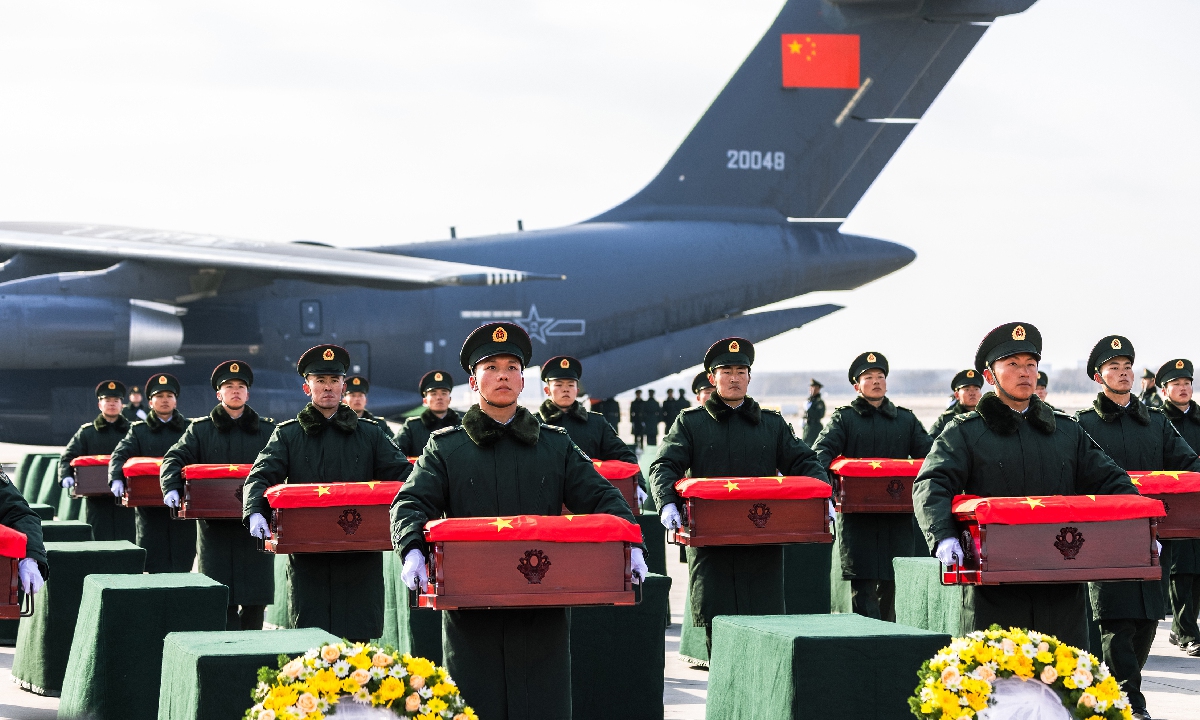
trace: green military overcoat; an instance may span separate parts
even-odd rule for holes
[[[822,467],[827,469],[834,459],[840,456],[855,458],[924,458],[931,446],[932,440],[911,410],[894,405],[886,396],[877,409],[860,395],[848,405],[835,409],[828,423],[813,446]],[[847,580],[892,580],[894,576],[892,558],[914,556],[915,534],[912,516],[901,513],[839,513],[837,519],[842,577]]]
[[[1173,574],[1200,574],[1200,540],[1192,539],[1164,540],[1163,545],[1169,547],[1170,565],[1169,571]],[[1163,412],[1190,447],[1194,449],[1200,448],[1200,405],[1191,399],[1187,413],[1168,402],[1164,405]]]
[[[762,409],[750,396],[737,408],[731,408],[715,394],[702,405],[681,412],[660,445],[659,454],[650,467],[650,484],[658,511],[673,503],[683,512],[684,504],[674,486],[683,477],[766,476],[783,475],[812,477],[828,482],[826,471],[812,450],[796,437],[790,424],[776,411]],[[784,613],[783,549],[781,545],[688,548],[690,610],[695,627],[708,627],[715,616],[780,614]]]
[[[826,411],[826,406],[820,392],[809,399],[804,412],[803,441],[811,446],[815,443],[823,427],[823,421]]]
[[[1109,458],[1072,417],[1053,411],[1034,395],[1025,414],[1013,411],[993,393],[985,393],[975,411],[954,418],[934,442],[914,486],[914,511],[931,553],[942,539],[958,537],[959,532],[951,510],[954,496],[964,494],[991,497],[1102,494],[1133,494],[1137,492],[1126,473]],[[973,586],[965,588],[960,630],[964,633],[987,628],[992,624],[1026,627],[1057,636],[1060,640],[1077,647],[1089,647],[1084,584]]]
[[[269,521],[273,513],[264,495],[269,487],[282,483],[297,484],[406,479],[413,468],[385,430],[373,421],[362,421],[343,403],[328,421],[311,403],[293,419],[279,423],[259,455],[245,485],[243,516],[247,525],[250,515],[258,513]],[[356,640],[376,638],[382,634],[384,619],[384,588],[381,552],[338,552],[334,553],[300,553],[288,555],[288,590],[290,619],[293,627],[319,627],[338,636]]]
[[[602,414],[589,411],[578,401],[564,411],[548,399],[542,403],[537,414],[542,423],[563,428],[579,448],[592,460],[615,460],[638,464],[638,460],[634,451],[625,443],[619,439],[615,431]],[[640,471],[636,475],[638,485],[645,489],[645,481]]]
[[[1148,471],[1169,470],[1200,471],[1200,458],[1180,435],[1164,413],[1157,409],[1148,407],[1131,394],[1129,406],[1122,408],[1101,392],[1090,407],[1076,413],[1077,421],[1120,467],[1128,471]],[[1089,589],[1094,616],[1098,620],[1136,619],[1159,620],[1164,619],[1166,606],[1161,581],[1155,580],[1136,582],[1107,582],[1089,583]]]
[[[540,423],[535,415],[520,406],[509,425],[501,425],[473,406],[464,414],[462,426],[435,431],[415,470],[395,498],[391,508],[393,544],[402,557],[415,547],[427,553],[422,531],[427,521],[438,518],[527,515],[559,515],[564,504],[577,513],[607,513],[635,522],[620,492],[600,475],[562,429]],[[571,720],[569,617],[565,608],[523,610],[468,610],[443,612],[443,652],[448,670],[481,718],[493,720]]]
[[[952,405],[941,413],[934,421],[929,430],[929,434],[931,438],[936,439],[941,433],[949,422],[957,415],[966,413],[972,411],[960,402],[956,400]]]
[[[196,525],[189,521],[171,520],[170,511],[165,505],[161,505],[134,508],[136,535],[136,543],[147,551],[145,569],[147,573],[190,572],[194,564],[196,552]],[[151,413],[146,420],[133,423],[128,432],[111,454],[109,469],[110,485],[113,480],[124,480],[123,465],[131,457],[164,457],[169,450],[181,437],[191,422],[176,410],[169,421],[163,423],[156,414]]]
[[[167,453],[160,471],[160,481],[163,494],[175,489],[183,499],[184,487],[183,467],[193,464],[252,464],[270,438],[275,426],[273,419],[260,417],[251,407],[245,406],[241,415],[234,421],[222,405],[218,404],[207,417],[194,419],[181,438]],[[210,520],[200,519],[198,523],[198,557],[199,572],[230,588],[229,605],[271,605],[274,591],[273,556],[258,550],[257,542],[239,520]]]
[[[69,463],[77,457],[96,455],[110,455],[128,432],[130,423],[123,414],[113,423],[106,422],[102,414],[91,422],[81,425],[69,442],[60,458],[60,475],[73,474]],[[134,510],[120,506],[111,495],[86,498],[83,507],[84,514],[81,519],[91,525],[94,538],[98,541],[126,540],[135,543],[136,537]]]
[[[427,408],[418,416],[407,419],[396,434],[395,440],[401,451],[408,457],[416,457],[422,454],[431,434],[438,430],[458,425],[462,419],[454,409],[448,409],[446,415],[441,418]]]
[[[0,524],[26,535],[26,556],[36,561],[44,580],[49,578],[48,558],[43,542],[41,517],[29,507],[28,502],[6,474],[0,471]]]

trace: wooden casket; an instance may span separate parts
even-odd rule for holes
[[[126,507],[165,507],[159,478],[160,470],[163,458],[147,457],[132,457],[127,460],[122,468],[125,479],[125,490],[120,499],[120,504]]]
[[[830,464],[830,471],[836,505],[841,513],[913,513],[912,491],[914,482],[923,465],[923,459],[857,458],[839,457]]]
[[[1157,532],[1159,537],[1165,539],[1200,539],[1200,472],[1162,471],[1144,473],[1130,470],[1129,474],[1134,484],[1142,495],[1162,502],[1166,516],[1158,521]]]
[[[23,613],[19,603],[19,585],[18,564],[26,555],[27,537],[22,533],[6,526],[0,525],[0,619],[17,619],[23,616],[27,617],[32,614],[32,596],[28,596],[26,601],[30,609]]]
[[[111,491],[109,485],[108,470],[110,455],[92,455],[76,457],[71,462],[75,483],[70,492],[71,498],[76,498],[111,495]]]
[[[243,487],[253,464],[195,464],[186,466],[182,470],[185,481],[185,487],[181,504],[175,516],[181,519],[243,519]]]
[[[271,529],[272,537],[263,542],[263,549],[278,554],[392,550],[390,528],[389,507],[403,483],[398,481],[370,481],[320,484],[280,484],[267,489],[265,496],[272,509]]]
[[[596,515],[529,516],[439,519],[427,523],[424,533],[432,555],[428,587],[418,600],[420,606],[440,610],[636,604],[631,575],[631,545],[641,542],[640,526],[611,515]]]
[[[831,486],[821,480],[804,476],[685,478],[676,483],[676,493],[685,500],[681,529],[668,532],[668,542],[695,547],[734,545],[759,545],[833,542],[825,506],[832,493]]]
[[[641,469],[637,464],[616,460],[609,460],[605,461],[593,460],[593,464],[598,472],[602,476],[619,489],[634,515],[641,515],[641,507],[637,500],[637,480],[636,476]]]
[[[1155,542],[1155,526],[1158,519],[1166,516],[1161,502],[1136,495],[1085,495],[1081,496],[993,497],[957,496],[952,508],[960,530],[959,540],[966,556],[964,565],[943,569],[942,584],[998,585],[1012,583],[1069,583],[1093,581],[1160,579],[1161,574]]]

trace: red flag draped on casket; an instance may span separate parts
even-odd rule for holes
[[[111,457],[110,455],[91,455],[87,456],[80,456],[71,460],[70,467],[87,467],[102,466],[107,467]]]
[[[131,457],[121,466],[125,478],[124,493],[119,500],[122,506],[129,507],[163,507],[163,498],[159,478],[163,457]]]
[[[1168,516],[1159,521],[1157,529],[1159,537],[1170,539],[1200,539],[1200,473],[1179,471],[1164,471],[1148,472],[1130,471],[1129,474],[1135,486],[1142,495],[1153,498],[1162,502]]]
[[[912,494],[913,483],[923,465],[923,459],[867,458],[854,458],[838,457],[830,464],[830,472],[839,511],[845,513],[913,513]]]
[[[423,531],[427,542],[452,541],[500,541],[523,540],[561,542],[621,542],[642,543],[641,527],[618,517],[604,514],[544,516],[526,515],[506,517],[481,517],[440,519],[429,522]]]
[[[389,507],[403,483],[398,481],[347,482],[274,485],[264,494],[273,511],[271,521],[272,537],[262,544],[265,550],[281,554],[300,552],[386,551],[392,549],[390,530]]]
[[[272,508],[304,508],[331,507],[353,505],[390,505],[403,483],[398,481],[370,481],[364,482],[329,483],[323,484],[285,484],[275,485],[266,491],[265,496]]]
[[[73,458],[69,465],[73,468],[74,483],[70,490],[70,494],[72,498],[107,496],[111,494],[108,482],[108,467],[111,455],[90,455]]]
[[[684,478],[675,484],[676,493],[684,500],[683,527],[669,532],[669,542],[696,547],[734,545],[754,545],[832,542],[826,510],[833,489],[820,479],[803,476],[756,477]]]
[[[194,464],[183,467],[183,475],[186,480],[241,478],[247,478],[254,464]]]

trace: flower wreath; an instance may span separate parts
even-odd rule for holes
[[[1077,719],[1131,720],[1131,710],[1128,699],[1104,664],[1091,654],[1060,642],[1053,636],[1015,628],[1004,630],[993,624],[988,630],[969,633],[966,637],[956,638],[933,658],[923,664],[918,674],[920,681],[909,704],[914,716],[934,720],[972,718],[996,701],[992,696],[994,682],[1008,678],[1017,678],[1023,681],[1035,680],[1056,693],[1066,709]]]
[[[297,658],[279,655],[277,669],[263,667],[258,670],[258,684],[251,695],[255,703],[244,715],[244,720],[320,720],[335,713],[340,700],[390,710],[398,717],[422,720],[478,720],[474,710],[467,705],[444,667],[436,666],[429,660],[395,652],[392,648],[344,641],[312,649]]]

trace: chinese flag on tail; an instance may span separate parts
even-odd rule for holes
[[[784,88],[833,88],[858,89],[860,82],[860,39],[858,35],[831,34],[782,34],[782,84]]]

